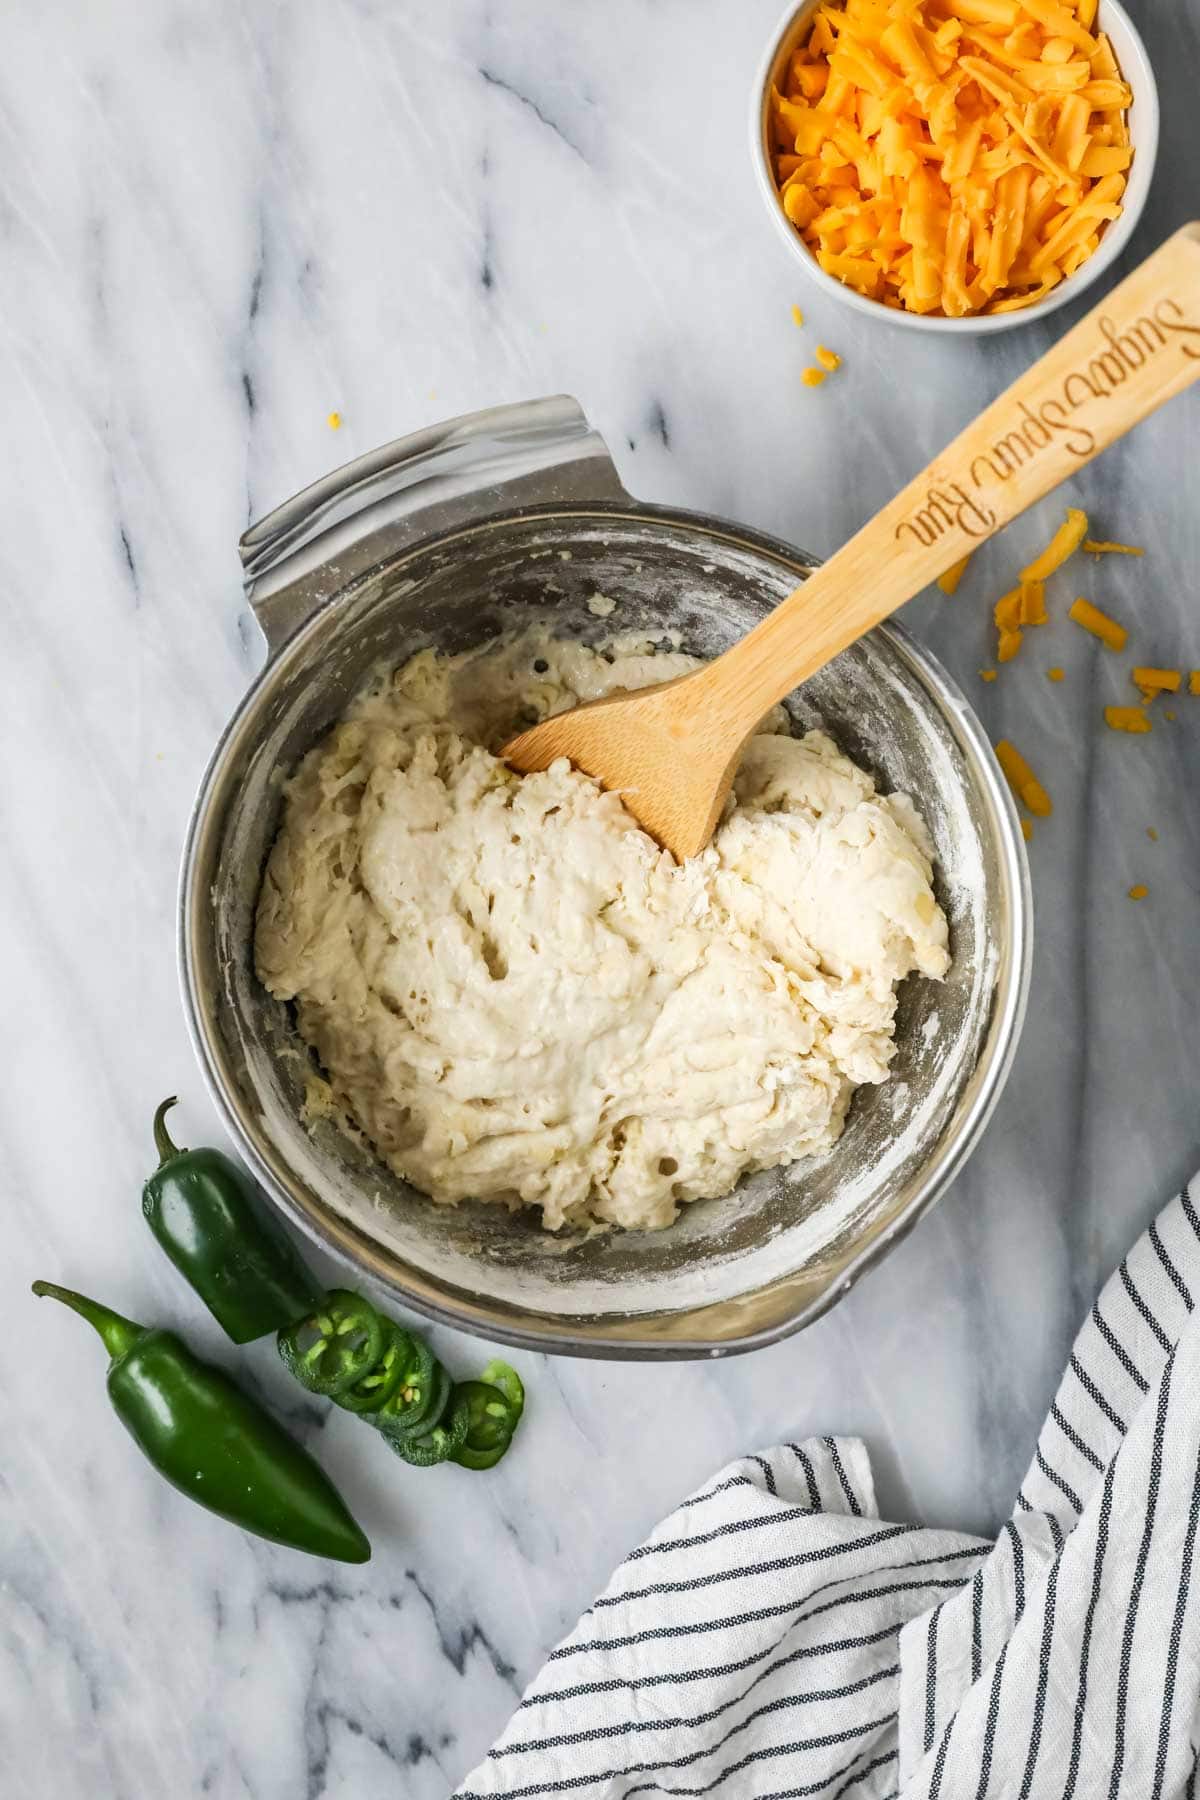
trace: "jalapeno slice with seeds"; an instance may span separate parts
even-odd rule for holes
[[[383,1350],[384,1322],[374,1308],[360,1295],[348,1290],[330,1290],[312,1315],[280,1332],[277,1340],[280,1356],[293,1376],[309,1391],[333,1399],[341,1398],[375,1367]]]
[[[350,1389],[336,1397],[336,1403],[346,1410],[359,1415],[368,1415],[379,1411],[398,1390],[412,1364],[414,1353],[413,1340],[405,1330],[389,1318],[382,1317],[383,1347],[378,1361]]]
[[[401,1437],[389,1436],[388,1441],[392,1450],[405,1462],[416,1467],[430,1467],[448,1460],[460,1450],[466,1440],[469,1413],[467,1402],[457,1399],[441,1421],[425,1431]]]
[[[449,1375],[441,1363],[435,1361],[433,1372],[428,1385],[428,1401],[419,1416],[392,1422],[382,1428],[387,1436],[398,1439],[418,1436],[426,1433],[442,1420],[451,1397],[452,1385]]]
[[[409,1337],[410,1352],[403,1360],[404,1366],[401,1378],[393,1392],[380,1408],[368,1414],[368,1421],[390,1438],[406,1435],[424,1424],[433,1411],[438,1395],[437,1372],[440,1368],[427,1344],[418,1338]]]

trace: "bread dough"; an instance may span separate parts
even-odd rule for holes
[[[896,985],[913,970],[936,979],[948,968],[947,923],[931,889],[931,846],[923,823],[905,796],[887,797],[819,731],[793,739],[781,711],[749,742],[726,814],[709,848],[680,867],[645,835],[619,801],[565,763],[519,778],[492,754],[514,727],[589,698],[666,679],[697,665],[690,659],[617,640],[606,654],[534,632],[457,658],[425,651],[370,689],[302,764],[287,788],[282,828],[269,858],[257,913],[258,975],[276,998],[295,1002],[300,1033],[316,1051],[335,1096],[394,1170],[442,1204],[473,1198],[538,1207],[547,1229],[599,1221],[646,1230],[669,1225],[682,1202],[729,1193],[741,1175],[825,1152],[838,1139],[855,1085],[885,1081],[892,1052]]]

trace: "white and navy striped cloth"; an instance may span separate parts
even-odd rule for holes
[[[995,1543],[878,1519],[867,1452],[858,1440],[828,1438],[787,1445],[731,1465],[681,1506],[631,1556],[536,1678],[501,1740],[458,1792],[462,1798],[629,1800],[667,1795],[733,1800],[924,1800],[1171,1800],[1197,1792],[1196,1712],[1200,1686],[1200,1579],[1192,1583],[1200,1500],[1200,1314],[1200,1217],[1185,1189],[1139,1242],[1105,1288],[1077,1341],[1011,1519]]]

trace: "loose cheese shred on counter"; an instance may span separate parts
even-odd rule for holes
[[[1147,836],[1152,841],[1158,841],[1159,834],[1156,828],[1150,826],[1147,830]]]
[[[1084,541],[1082,548],[1084,552],[1098,556],[1109,554],[1118,554],[1136,557],[1142,557],[1145,553],[1144,548],[1107,541],[1097,541],[1088,539]]]
[[[953,317],[1023,308],[1042,298],[1093,254],[1107,225],[1119,216],[1132,152],[1124,115],[1133,100],[1105,35],[1094,30],[1094,0],[853,0],[828,0],[776,79],[768,101],[775,174],[783,211],[826,273],[892,308]]]
[[[1141,707],[1106,706],[1104,710],[1105,722],[1111,729],[1132,734],[1146,734],[1152,730],[1152,724],[1150,719]]]
[[[1016,796],[1035,817],[1048,818],[1053,811],[1051,799],[1023,757],[1008,740],[1001,740],[996,747],[996,753],[1002,769]]]
[[[1126,629],[1090,603],[1086,598],[1079,596],[1069,609],[1068,616],[1084,629],[1101,640],[1107,647],[1117,652],[1123,651],[1129,635]]]
[[[819,387],[826,379],[826,372],[822,369],[810,366],[805,368],[802,373],[801,379],[804,384],[811,388]]]
[[[938,578],[937,585],[946,596],[953,596],[956,592],[971,559],[971,553],[969,553],[949,568]]]
[[[1045,625],[1049,621],[1045,606],[1044,581],[1023,579],[1020,585],[1002,596],[993,608],[993,618],[998,631],[998,661],[1005,662],[1012,660],[1021,648],[1024,627]]]
[[[1200,669],[1189,672],[1188,689],[1190,695],[1195,696],[1200,696]]]
[[[1023,837],[1027,843],[1032,840],[1034,829],[1032,821],[1028,818],[1022,817],[1020,822]]]
[[[1147,897],[1149,890],[1145,884],[1136,884],[1129,889],[1129,898],[1133,901],[1139,901]]]
[[[1017,587],[1008,592],[994,605],[993,616],[995,625],[1001,632],[1018,630],[1022,622],[1021,613],[1021,589]]]
[[[1146,700],[1150,700],[1157,694],[1164,692],[1176,693],[1180,689],[1182,678],[1182,671],[1147,667],[1135,667],[1132,672],[1133,683],[1141,692]]]
[[[328,414],[327,423],[330,429],[335,430],[340,429],[342,422],[342,415],[337,411],[332,411]]]
[[[798,305],[793,304],[791,308],[791,317],[796,326],[802,328],[804,324],[804,319],[802,311]]]
[[[991,683],[997,679],[997,671],[993,668],[984,668],[979,671],[980,678],[985,682]]]
[[[1088,523],[1087,515],[1079,509],[1069,508],[1065,520],[1044,552],[1021,572],[1022,581],[1044,581],[1061,567],[1086,538]]]
[[[822,345],[818,345],[815,352],[816,358],[823,368],[831,372],[836,370],[842,365],[842,357],[835,352]]]
[[[1060,667],[1053,667],[1047,670],[1048,678],[1053,682],[1058,683],[1064,681],[1065,671]]]

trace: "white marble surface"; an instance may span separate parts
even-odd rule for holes
[[[335,463],[423,423],[496,402],[566,389],[581,398],[636,494],[718,511],[829,552],[1065,322],[988,341],[926,344],[861,322],[808,289],[761,213],[745,154],[747,89],[778,0],[243,0],[9,0],[0,13],[0,442],[6,1067],[0,1115],[7,1236],[0,1363],[0,1791],[22,1797],[444,1796],[501,1727],[523,1683],[629,1545],[690,1486],[738,1450],[817,1429],[864,1433],[876,1457],[885,1512],[988,1530],[1005,1514],[1074,1327],[1103,1273],[1200,1154],[1195,947],[1200,933],[1200,700],[1142,741],[1105,732],[1098,710],[1124,683],[1123,665],[1059,623],[994,687],[980,684],[989,610],[1017,554],[994,544],[955,601],[919,601],[910,618],[975,698],[990,729],[1012,733],[1051,780],[1057,811],[1032,846],[1039,937],[1030,1018],[1012,1081],[981,1150],[935,1215],[828,1319],[783,1347],[718,1366],[634,1367],[521,1358],[533,1401],[520,1450],[493,1479],[405,1475],[347,1419],[296,1406],[268,1345],[238,1359],[336,1471],[377,1546],[366,1570],[336,1570],[263,1545],[189,1507],[153,1478],[105,1408],[102,1353],[81,1326],[28,1297],[35,1275],[77,1281],[133,1315],[178,1323],[198,1346],[232,1361],[144,1230],[137,1205],[154,1102],[178,1086],[190,1139],[218,1136],[186,1043],[174,972],[175,868],[191,795],[210,747],[262,654],[240,592],[235,542],[248,521]],[[1143,660],[1200,665],[1200,397],[1193,394],[1079,477],[1073,493],[1104,534],[1149,544],[1147,559],[1087,568],[1083,585],[1132,625]],[[1194,208],[1200,0],[1135,3],[1162,81],[1166,125],[1158,181],[1133,251],[1143,253]],[[846,368],[818,394],[798,385],[805,344],[840,349]],[[1050,532],[1054,503],[1013,533],[1022,549]],[[460,1365],[483,1352],[438,1334]],[[796,299],[810,320],[803,342],[788,315]]]

